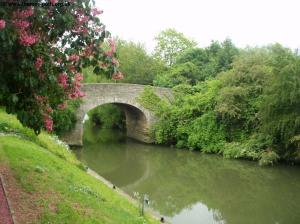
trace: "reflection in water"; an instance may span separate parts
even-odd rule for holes
[[[172,223],[189,224],[200,223],[257,224],[280,223],[294,224],[299,223],[300,217],[300,167],[293,167],[279,166],[271,168],[260,168],[255,162],[227,160],[219,156],[202,154],[183,150],[172,149],[165,147],[142,144],[125,138],[119,133],[109,130],[97,130],[90,128],[85,128],[84,146],[82,150],[75,151],[79,159],[101,175],[131,195],[135,192],[146,193],[150,197],[152,207],[167,217]]]

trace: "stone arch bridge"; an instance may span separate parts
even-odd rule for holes
[[[145,108],[137,101],[137,97],[143,92],[146,86],[134,84],[92,83],[90,84],[84,84],[81,89],[86,95],[86,96],[82,98],[82,102],[77,112],[77,122],[73,130],[62,137],[65,142],[70,145],[78,146],[82,146],[83,128],[83,121],[86,114],[92,109],[98,106],[106,104],[114,104],[116,105],[125,112],[126,120],[127,136],[143,142],[149,143],[154,142],[150,135],[150,129],[156,120],[153,112]],[[172,90],[167,88],[153,87],[154,92],[163,99],[172,99]]]

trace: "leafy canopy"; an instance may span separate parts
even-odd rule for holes
[[[165,62],[166,64],[170,66],[174,64],[176,60],[177,56],[185,50],[195,47],[197,44],[195,41],[191,40],[186,37],[182,33],[178,32],[174,29],[168,29],[160,32],[155,38],[155,39],[157,43],[155,49],[154,55],[158,58]]]

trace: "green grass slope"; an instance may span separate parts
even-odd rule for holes
[[[80,163],[62,143],[45,133],[37,136],[29,129],[23,127],[14,116],[7,114],[0,108],[0,168],[0,172],[9,169],[11,178],[15,181],[8,181],[9,189],[9,195],[19,223],[70,223],[74,224],[93,223],[114,223],[119,224],[126,223],[130,224],[141,223],[158,223],[148,216],[144,217],[139,216],[138,208],[121,196],[85,172]],[[35,214],[27,215],[30,210]]]

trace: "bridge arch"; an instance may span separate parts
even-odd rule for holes
[[[110,84],[99,83],[95,84],[83,84],[82,91],[86,94],[77,112],[77,122],[73,130],[62,137],[63,140],[70,145],[75,145],[82,146],[83,126],[83,120],[85,115],[93,108],[106,104],[114,104],[116,105],[125,112],[126,120],[127,136],[143,142],[149,143],[153,142],[153,138],[150,135],[150,130],[156,119],[153,113],[144,107],[137,101],[137,98],[143,91],[146,86],[133,84]],[[154,90],[157,95],[166,98],[170,98],[172,94],[171,90],[166,88],[161,88],[155,87]]]

